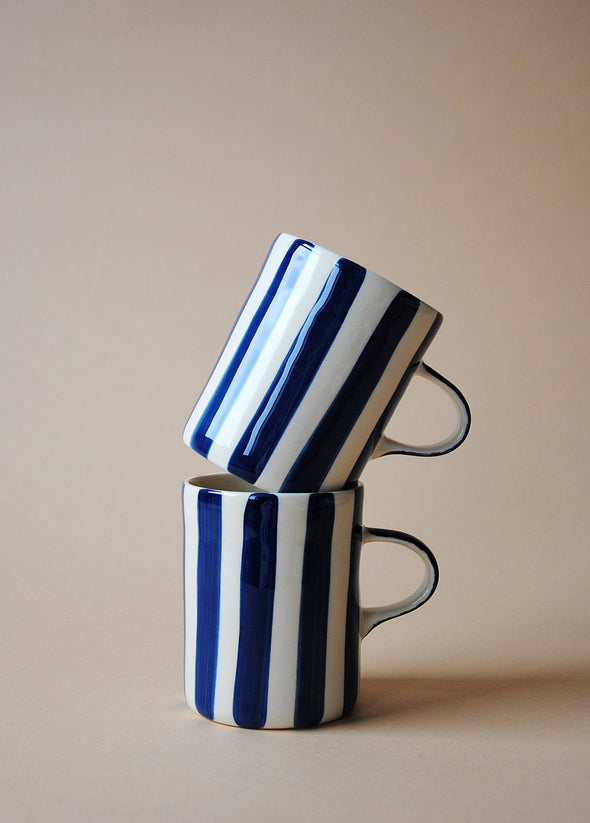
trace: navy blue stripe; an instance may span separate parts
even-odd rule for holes
[[[343,712],[343,716],[347,715],[353,708],[357,699],[359,672],[360,636],[359,574],[360,553],[362,545],[362,528],[363,486],[357,486],[355,493],[355,502],[350,551],[350,565],[346,621]]]
[[[330,468],[350,434],[368,399],[378,384],[394,352],[407,331],[419,308],[420,300],[401,290],[391,302],[339,392],[301,452],[279,491],[286,492],[304,488],[309,491],[318,489],[328,473]]]
[[[299,246],[305,246],[308,253],[299,262],[298,270],[303,267],[313,245],[303,240],[299,239],[294,241],[285,255],[266,293],[248,327],[233,357],[200,419],[192,435],[190,444],[193,449],[206,457],[210,450],[213,441],[208,435],[208,430],[219,406],[227,392],[251,344],[254,337],[273,301],[294,256]]]
[[[443,318],[438,312],[432,325],[415,355],[412,362],[408,367],[383,413],[379,419],[349,476],[346,482],[356,481],[360,476],[361,472],[375,450],[383,432],[400,400],[408,384],[440,326]]]
[[[275,495],[261,493],[249,496],[244,515],[242,560],[240,588],[240,627],[233,706],[234,720],[240,727],[261,728],[266,720],[274,595],[276,574],[278,499]]]
[[[213,718],[217,662],[219,627],[221,546],[222,535],[221,522],[221,495],[209,490],[201,489],[197,496],[198,545],[197,570],[197,618],[195,684],[195,703],[197,709],[204,717]]]
[[[303,727],[320,723],[324,712],[326,653],[330,591],[331,556],[335,508],[333,493],[312,494],[309,499],[303,563],[299,627],[296,697],[294,723],[295,727]]]
[[[265,397],[234,451],[228,464],[228,470],[253,483],[257,480],[302,400],[322,363],[343,323],[364,281],[367,270],[350,261],[341,258],[331,272],[321,293],[298,334]]]

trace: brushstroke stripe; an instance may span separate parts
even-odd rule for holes
[[[301,596],[301,583],[306,532],[307,506],[291,505],[283,498],[279,498],[278,523],[277,537],[279,548],[277,555],[276,592],[273,607],[273,621],[266,724],[276,725],[278,719],[287,726],[293,725],[297,678],[299,623]]]
[[[245,355],[227,391],[217,409],[206,434],[213,442],[208,456],[214,458],[215,448],[227,438],[228,427],[234,439],[240,436],[245,426],[258,407],[269,384],[264,381],[259,395],[258,383],[263,373],[267,375],[269,368],[273,377],[283,360],[311,307],[315,301],[325,278],[318,285],[317,291],[308,287],[318,264],[317,254],[312,254],[308,247],[302,246],[297,249],[291,260],[278,290],[251,342]],[[236,416],[241,425],[236,429]],[[228,448],[227,460],[231,454],[232,449]],[[257,396],[256,402],[250,405]]]
[[[359,671],[360,627],[359,583],[359,572],[360,552],[362,544],[362,524],[363,488],[360,486],[355,489],[355,496],[353,524],[350,547],[349,581],[347,603],[344,673],[344,695],[342,716],[347,715],[353,708],[357,699]]]
[[[221,559],[221,587],[219,609],[220,620],[219,631],[219,647],[220,651],[218,656],[214,706],[215,718],[225,723],[233,724],[233,698],[239,640],[240,614],[240,573],[242,558],[244,511],[248,497],[232,494],[223,494],[222,499],[222,531],[223,537]]]
[[[230,332],[225,345],[216,362],[209,380],[199,396],[185,425],[183,432],[183,441],[190,446],[191,437],[197,425],[217,388],[218,384],[231,362],[259,306],[271,284],[276,274],[277,269],[290,246],[296,238],[290,235],[279,235],[270,248],[260,272],[259,276],[252,288]]]
[[[196,709],[203,715],[211,719],[214,713],[215,684],[218,648],[221,550],[222,533],[221,526],[221,495],[209,490],[201,489],[198,494],[197,503],[198,537],[197,581],[197,628],[196,632],[195,695]]]
[[[190,447],[207,457],[213,440],[208,435],[209,428],[224,398],[227,394],[242,362],[262,322],[272,303],[295,254],[300,246],[304,246],[307,253],[301,258],[299,269],[303,266],[313,246],[302,239],[297,239],[291,245],[284,257],[267,291],[245,333],[233,357],[190,438]]]
[[[280,488],[281,492],[293,491],[305,484],[308,491],[319,489],[335,458],[343,447],[359,416],[366,401],[375,389],[388,363],[419,309],[420,300],[401,290],[391,302],[364,349],[354,365],[341,389],[299,455]]]
[[[295,727],[303,727],[320,723],[324,712],[326,659],[326,646],[328,621],[332,542],[335,509],[333,493],[322,493],[309,496],[301,589],[298,653],[297,681],[294,723]]]
[[[259,488],[270,489],[279,488],[301,448],[311,436],[347,378],[349,368],[354,364],[368,342],[375,327],[381,319],[385,309],[399,289],[381,281],[368,273],[347,315],[346,320],[340,329],[307,391],[263,471],[256,481]],[[346,461],[345,471],[341,471],[334,482],[321,489],[333,491],[341,487],[367,437],[366,432],[359,438],[348,439],[342,458]],[[387,387],[389,393],[383,398],[382,405],[386,403],[395,383],[390,380]],[[374,418],[380,413],[380,407],[370,418],[369,431],[372,427]],[[338,464],[337,460],[331,467],[331,473]],[[351,444],[354,451],[350,455]],[[253,415],[252,410],[246,419]]]
[[[233,714],[236,723],[242,727],[261,728],[265,723],[267,708],[268,680],[272,632],[273,607],[276,575],[277,549],[278,498],[273,494],[251,494],[245,509],[240,591],[240,629],[233,704]]]
[[[315,253],[309,253],[307,260],[301,269],[293,262],[266,317],[238,371],[234,382],[241,384],[237,394],[232,383],[230,397],[226,396],[219,408],[208,433],[213,442],[207,458],[225,468],[241,436],[258,409],[301,328],[317,300],[334,265],[334,259],[319,256]],[[303,247],[296,254],[297,258],[309,252]]]
[[[367,270],[348,260],[340,259],[333,268],[319,297],[302,327],[259,408],[243,434],[228,463],[228,471],[254,483],[263,470],[309,387],[346,318],[349,310],[365,279]]]
[[[326,644],[326,681],[324,711],[321,722],[327,722],[341,717],[343,709],[346,626],[348,602],[350,546],[355,504],[355,495],[350,493],[345,495],[335,495],[335,514],[332,541],[332,556],[330,578],[329,611]]]

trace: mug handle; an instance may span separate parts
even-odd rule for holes
[[[412,611],[423,605],[433,594],[438,584],[439,578],[438,564],[434,555],[426,545],[416,538],[403,532],[386,529],[363,527],[362,534],[362,544],[373,542],[389,542],[401,545],[415,552],[423,561],[425,568],[425,575],[422,582],[415,591],[400,601],[389,605],[378,607],[360,607],[360,635],[362,639],[377,626],[386,621]]]
[[[446,454],[457,448],[467,437],[471,423],[471,416],[469,407],[465,398],[459,390],[445,378],[423,362],[420,362],[414,374],[429,380],[438,385],[450,396],[458,413],[458,420],[456,428],[449,437],[431,445],[408,445],[382,435],[371,457],[375,458],[390,454],[402,454],[416,456],[438,456]]]

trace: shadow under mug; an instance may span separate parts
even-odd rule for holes
[[[362,523],[363,485],[354,483],[351,488],[333,492],[291,493],[260,492],[231,475],[221,474],[190,478],[183,484],[184,539],[185,693],[189,708],[214,721],[240,727],[273,729],[307,727],[341,718],[353,710],[358,690],[360,641],[378,624],[418,608],[431,597],[438,583],[438,566],[432,553],[421,541],[402,532],[365,527]],[[372,541],[394,542],[416,553],[423,562],[426,575],[416,590],[399,602],[381,607],[366,608],[359,604],[359,562],[362,545]]]
[[[419,299],[367,269],[328,250],[288,234],[278,235],[217,363],[186,424],[183,436],[185,443],[223,469],[267,491],[306,491],[339,489],[358,479],[369,458],[396,453],[426,456],[442,455],[456,448],[466,438],[471,420],[468,406],[460,391],[420,360],[442,322],[442,315]],[[457,411],[456,429],[444,440],[428,446],[410,446],[386,437],[383,432],[413,373],[434,382],[449,395]]]

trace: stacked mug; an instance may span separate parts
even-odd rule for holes
[[[199,714],[221,723],[250,728],[303,728],[341,718],[352,710],[358,691],[360,641],[380,623],[418,608],[430,598],[438,583],[438,568],[433,554],[420,540],[405,533],[363,525],[363,487],[358,478],[369,459],[389,454],[432,456],[446,454],[461,444],[469,431],[470,413],[463,395],[448,381],[421,361],[443,318],[438,311],[371,271],[324,248],[288,234],[278,235],[213,371],[184,429],[184,442],[225,472],[188,479],[183,484],[184,536],[185,692],[188,705]],[[412,376],[418,375],[434,383],[450,396],[458,412],[456,429],[444,440],[428,446],[412,446],[388,438],[383,432]],[[359,561],[361,546],[375,540],[404,546],[420,557],[426,570],[422,584],[402,601],[381,607],[365,608],[359,604]]]

